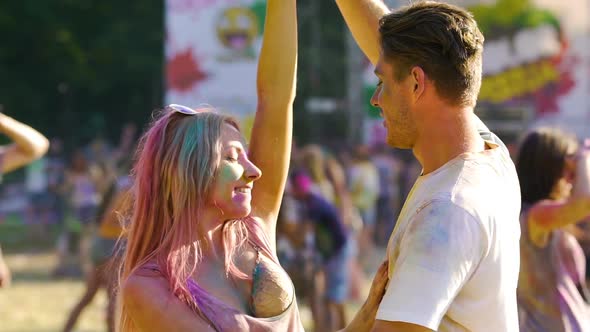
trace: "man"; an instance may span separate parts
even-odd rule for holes
[[[17,169],[39,158],[45,154],[49,146],[48,140],[41,134],[32,128],[15,120],[8,116],[0,112],[0,132],[10,138],[14,143],[0,147],[0,175]],[[0,287],[5,287],[9,285],[11,278],[10,273],[3,260],[2,256],[2,252],[0,249]]]
[[[375,66],[379,84],[371,102],[381,109],[389,146],[411,149],[424,170],[406,200],[388,244],[389,284],[377,313],[373,331],[518,331],[516,292],[519,267],[519,221],[520,202],[518,179],[512,162],[504,145],[484,127],[473,111],[481,83],[483,37],[470,13],[458,7],[436,2],[418,2],[391,13],[380,0],[335,0],[360,47]]]

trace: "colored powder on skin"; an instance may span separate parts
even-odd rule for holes
[[[262,278],[263,272],[266,268],[261,264],[257,263],[255,267],[253,272],[252,283],[252,287],[251,298],[254,300],[262,287]],[[255,302],[253,301],[252,300],[251,305],[252,314],[256,314]]]

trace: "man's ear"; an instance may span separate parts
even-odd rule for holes
[[[414,101],[418,100],[423,94],[425,90],[426,78],[425,72],[422,68],[418,66],[414,66],[411,70],[410,75],[410,82],[412,90],[412,94],[414,98]]]

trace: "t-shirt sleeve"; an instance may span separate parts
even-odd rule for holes
[[[378,310],[376,318],[380,320],[406,322],[437,330],[441,321],[453,300],[476,268],[484,255],[487,245],[487,238],[480,222],[460,207],[446,200],[430,202],[416,214],[401,239],[399,255],[394,262],[390,256],[390,278],[389,285]]]

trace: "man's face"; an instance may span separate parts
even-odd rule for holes
[[[381,115],[384,119],[384,125],[387,130],[387,143],[392,147],[408,149],[413,148],[417,135],[417,131],[413,115],[411,104],[412,78],[409,74],[400,81],[396,80],[394,73],[394,66],[381,55],[375,69],[375,73],[379,79],[377,88],[371,99],[371,104],[381,109]]]

